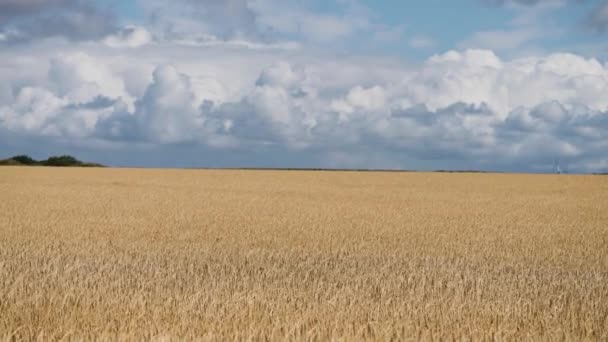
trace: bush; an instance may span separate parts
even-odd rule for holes
[[[95,163],[85,163],[69,155],[55,156],[50,157],[46,160],[38,161],[26,155],[19,155],[11,158],[10,159],[0,160],[0,166],[39,166],[62,167],[69,167],[73,166],[78,167],[103,167],[103,165]]]
[[[13,160],[20,164],[25,165],[37,165],[40,163],[27,155],[18,155],[20,156],[15,156],[11,158]]]
[[[65,156],[56,156],[50,157],[45,161],[42,162],[42,165],[47,166],[55,166],[59,167],[74,166],[81,166],[83,163],[77,159],[71,156],[63,155]]]

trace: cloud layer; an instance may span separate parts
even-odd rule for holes
[[[0,0],[0,79],[0,150],[20,152],[55,150],[87,152],[91,159],[113,164],[172,166],[249,166],[515,170],[520,171],[550,171],[556,159],[576,172],[608,171],[608,66],[596,59],[568,53],[537,53],[529,57],[501,58],[493,50],[465,47],[432,56],[417,64],[406,63],[403,58],[326,52],[342,41],[385,32],[402,32],[376,23],[367,9],[352,1],[343,2],[342,14],[321,14],[295,0],[278,3],[267,0],[194,1],[182,0],[170,6],[166,1],[146,1],[147,26],[119,26],[112,15],[87,2],[74,0],[26,1]],[[496,32],[482,32],[469,45],[500,40],[503,48],[509,41]],[[416,49],[430,49],[435,43],[430,37],[414,36],[409,43]],[[498,1],[498,5],[534,5],[541,1]],[[591,20],[599,31],[604,26],[600,9]],[[511,34],[513,47],[522,44]]]
[[[455,165],[468,168],[496,169],[546,170],[558,158],[580,171],[597,171],[607,166],[605,152],[608,144],[608,69],[598,61],[571,54],[551,54],[546,56],[503,60],[488,50],[452,51],[434,56],[417,66],[406,66],[394,60],[368,59],[349,57],[339,61],[313,55],[305,56],[289,50],[268,51],[230,45],[205,49],[194,46],[155,42],[144,28],[131,27],[120,36],[110,36],[99,43],[67,48],[44,59],[36,59],[36,67],[26,68],[27,60],[12,60],[6,52],[0,59],[2,70],[17,70],[3,75],[6,81],[0,88],[0,127],[14,135],[35,137],[76,145],[85,143],[102,150],[106,146],[198,146],[205,151],[234,151],[286,155],[293,153],[308,155],[320,165],[334,167],[448,167]],[[240,63],[248,72],[228,69]],[[218,49],[224,49],[220,56],[215,55]]]

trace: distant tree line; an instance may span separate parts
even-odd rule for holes
[[[72,156],[66,155],[49,157],[48,159],[39,161],[34,159],[27,155],[19,155],[4,160],[0,160],[0,165],[27,166],[39,166],[62,167],[101,167],[101,164],[83,162]]]

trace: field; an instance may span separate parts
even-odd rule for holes
[[[378,340],[483,339],[608,340],[608,176],[581,176],[269,171],[137,170],[119,169],[65,169],[0,167],[0,339],[81,339],[326,340]]]

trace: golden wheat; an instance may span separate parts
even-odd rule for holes
[[[326,340],[531,339],[608,340],[608,178],[590,176],[321,172],[10,168],[0,168],[0,339],[32,340],[83,339]]]

